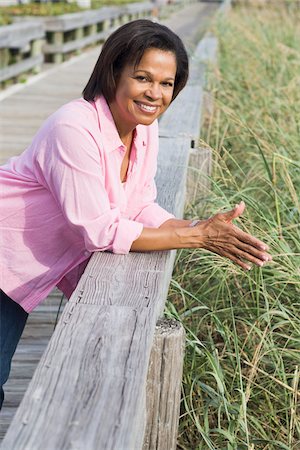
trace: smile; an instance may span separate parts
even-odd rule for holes
[[[149,113],[153,113],[157,111],[158,107],[159,106],[152,106],[137,102],[135,102],[136,104],[141,110]]]

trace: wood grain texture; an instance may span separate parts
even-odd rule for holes
[[[160,120],[160,137],[169,137],[184,136],[190,138],[190,141],[198,139],[200,130],[201,117],[199,113],[201,114],[202,88],[202,84],[188,84],[185,88],[174,101],[173,108],[169,108]],[[182,109],[184,104],[184,110]]]
[[[179,417],[181,386],[181,382],[185,342],[185,334],[183,326],[174,319],[160,319],[157,323],[150,358],[147,381],[146,396],[147,422],[144,438],[143,450],[176,450],[177,446],[177,437]]]
[[[29,316],[22,337],[12,361],[10,376],[4,387],[5,393],[5,397],[3,407],[0,414],[0,441],[2,440],[15,413],[22,399],[37,366],[53,333],[54,328],[59,305],[61,301],[61,294],[58,290],[54,290],[43,303],[38,306]],[[67,302],[63,301],[63,306]]]
[[[128,449],[140,448],[143,434],[140,424],[144,409],[144,389],[149,356],[155,323],[151,308],[139,308],[75,304],[69,303],[65,308],[58,327],[55,331],[47,349],[43,356],[3,443],[2,449],[56,449],[83,448]]]

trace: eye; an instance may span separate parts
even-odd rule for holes
[[[147,77],[142,75],[139,75],[135,77],[136,80],[142,82],[147,82],[149,81]]]
[[[172,88],[174,87],[174,83],[169,81],[166,81],[161,83],[163,84],[161,85]]]

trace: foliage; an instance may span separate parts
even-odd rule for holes
[[[71,3],[60,1],[62,2],[54,3],[49,2],[45,3],[32,3],[3,7],[0,10],[0,26],[11,22],[11,18],[17,16],[55,16],[70,13],[78,12],[82,11],[86,11],[86,9],[79,7],[76,2]],[[100,8],[104,6],[114,6],[123,5],[129,3],[137,2],[137,0],[93,0],[91,5],[92,9]]]
[[[2,14],[0,10],[0,26],[4,26],[8,25],[12,23],[12,21],[11,17],[7,14]]]
[[[12,17],[17,16],[55,16],[67,13],[82,11],[83,9],[79,7],[76,3],[68,3],[60,2],[58,3],[34,3],[22,4],[4,7],[1,8],[1,14],[3,15],[5,14]]]
[[[178,449],[226,449],[230,450],[255,449],[300,449],[299,386],[300,354],[300,202],[300,163],[299,159],[300,103],[299,75],[300,61],[299,43],[300,39],[299,12],[283,8],[253,9],[247,8],[235,8],[228,18],[219,18],[214,29],[220,41],[219,69],[212,69],[209,81],[215,100],[214,114],[206,123],[204,141],[214,152],[214,170],[209,193],[199,189],[198,199],[187,212],[190,217],[213,214],[216,210],[233,206],[241,200],[245,201],[247,209],[243,218],[239,220],[239,226],[263,240],[270,246],[273,262],[262,268],[255,268],[245,273],[228,261],[206,251],[182,251],[178,255],[166,313],[179,319],[186,329],[187,343],[183,385],[183,396]]]

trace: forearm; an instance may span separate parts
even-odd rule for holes
[[[176,223],[168,224],[166,223],[177,219],[172,219],[166,222],[159,228],[144,228],[139,238],[134,241],[131,247],[131,251],[152,251],[169,250],[173,249],[201,247],[201,235],[198,230],[196,231],[189,227],[190,221],[179,221],[176,227]]]
[[[194,221],[190,220],[180,219],[173,218],[175,219],[170,219],[165,222],[159,227],[160,229],[169,227],[176,228],[188,227]]]

